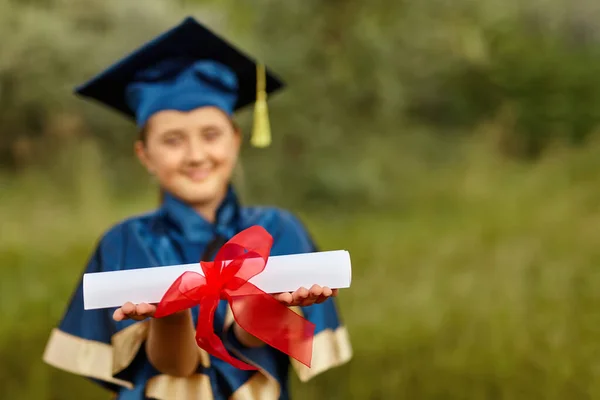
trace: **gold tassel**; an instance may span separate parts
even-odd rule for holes
[[[271,136],[270,127],[267,104],[266,83],[266,77],[265,66],[261,64],[257,64],[257,97],[255,105],[253,127],[251,138],[251,144],[256,147],[262,148],[270,146],[271,141]]]

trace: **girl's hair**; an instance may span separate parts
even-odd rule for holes
[[[147,125],[144,125],[140,130],[138,134],[138,140],[145,144],[146,144],[147,138]]]
[[[145,124],[140,130],[138,134],[138,140],[140,141],[145,145],[147,141],[147,127]],[[163,204],[164,200],[164,192],[163,188],[159,186],[159,206]]]

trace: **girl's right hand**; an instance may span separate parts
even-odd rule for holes
[[[127,302],[121,307],[116,310],[113,314],[113,319],[116,321],[121,321],[130,319],[140,321],[150,317],[153,317],[155,313],[157,308],[155,304],[142,303],[135,305],[131,302]]]

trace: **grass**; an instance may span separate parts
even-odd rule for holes
[[[555,150],[534,166],[515,165],[488,157],[477,145],[465,152],[465,157],[439,168],[415,168],[408,187],[402,182],[389,190],[397,196],[397,207],[340,210],[336,213],[299,210],[323,249],[349,249],[353,260],[353,287],[341,293],[340,306],[351,334],[355,353],[352,363],[322,375],[305,385],[293,380],[295,398],[342,399],[600,399],[600,280],[598,239],[600,228],[600,144],[592,144],[583,150]],[[92,164],[75,170],[67,192],[58,190],[39,173],[30,172],[17,179],[1,179],[0,308],[3,317],[0,329],[0,384],[7,399],[65,399],[106,399],[106,395],[84,380],[44,365],[40,358],[50,329],[59,317],[97,236],[113,222],[153,206],[154,192],[116,201],[101,184],[101,171]]]

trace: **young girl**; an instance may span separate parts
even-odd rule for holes
[[[78,89],[80,95],[95,99],[135,119],[142,133],[134,148],[141,162],[160,184],[163,202],[155,212],[127,219],[109,229],[101,238],[87,265],[86,273],[189,263],[212,260],[220,246],[239,232],[253,225],[263,226],[274,238],[270,256],[317,251],[315,245],[299,220],[288,211],[267,207],[242,207],[230,182],[241,144],[241,134],[230,119],[234,111],[257,100],[256,118],[259,122],[266,95],[284,86],[279,80],[191,18],[187,19],[142,47]],[[299,288],[296,292],[273,295],[278,301],[290,307],[316,325],[311,369],[246,333],[236,324],[227,302],[222,299],[215,314],[214,331],[222,340],[230,354],[256,367],[258,371],[240,370],[197,347],[194,330],[199,311],[197,306],[162,318],[152,318],[157,305],[127,303],[115,310],[84,310],[81,280],[59,325],[52,331],[43,359],[55,367],[90,378],[115,394],[115,398],[122,400],[161,399],[289,399],[288,372],[291,365],[302,381],[350,360],[351,350],[347,333],[339,318],[333,298],[337,293],[326,287]],[[264,136],[255,136],[252,141],[257,145],[266,144]]]

